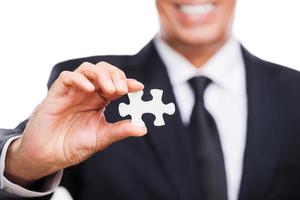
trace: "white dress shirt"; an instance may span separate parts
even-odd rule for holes
[[[237,40],[233,37],[208,61],[205,65],[198,68],[194,66],[185,58],[174,50],[158,36],[155,39],[155,45],[167,69],[182,119],[185,124],[189,123],[190,118],[195,100],[192,89],[187,81],[193,77],[202,75],[207,77],[213,81],[204,92],[204,100],[205,106],[215,120],[218,130],[224,156],[225,167],[227,180],[228,196],[228,200],[238,200],[239,191],[242,173],[244,152],[246,136],[247,116],[247,102],[245,70],[241,48]]]
[[[214,118],[219,132],[224,157],[228,192],[228,200],[237,200],[241,181],[246,134],[247,108],[247,101],[245,77],[245,69],[240,46],[236,39],[232,37],[205,65],[198,68],[194,66],[186,59],[174,50],[158,36],[153,40],[161,58],[166,66],[171,82],[182,119],[185,124],[189,123],[190,118],[194,103],[194,97],[193,92],[188,82],[189,79],[195,76],[204,75],[213,81],[207,88],[204,95],[205,107]],[[15,138],[11,138],[5,145],[1,153],[0,178],[1,183],[0,187],[11,193],[21,196],[30,197],[42,196],[50,193],[54,191],[58,185],[61,179],[62,171],[54,175],[47,180],[47,192],[40,192],[30,191],[7,180],[3,175],[6,152],[9,145]]]
[[[5,162],[6,155],[8,147],[14,140],[21,137],[22,136],[16,136],[11,138],[5,143],[1,153],[0,160],[0,188],[11,194],[23,197],[38,197],[50,194],[51,193],[57,188],[61,180],[62,176],[62,170],[46,178],[44,184],[43,182],[43,187],[44,191],[32,191],[18,185],[10,181],[4,176]]]

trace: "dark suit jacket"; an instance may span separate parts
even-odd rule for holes
[[[114,144],[105,150],[96,154],[83,163],[65,170],[61,184],[68,189],[74,199],[87,200],[101,199],[106,200],[126,199],[131,200],[195,200],[201,199],[201,194],[195,174],[195,167],[186,131],[177,109],[175,116],[165,116],[166,126],[156,128],[153,124],[154,117],[150,114],[144,116],[149,131],[147,135],[141,138],[129,138]],[[248,102],[248,119],[247,138],[244,159],[244,165],[239,198],[241,200],[293,200],[300,199],[300,73],[290,69],[258,59],[242,48],[246,70],[246,75]],[[164,90],[163,100],[165,103],[176,102],[166,70],[151,40],[151,42],[135,56],[98,56],[71,60],[57,64],[53,69],[48,84],[48,88],[63,70],[72,71],[84,61],[95,63],[103,60],[121,68],[130,77],[136,78],[145,84],[145,100],[150,99],[149,89],[160,88]],[[124,97],[111,103],[106,110],[106,116],[109,121],[113,122],[121,119],[117,109],[120,102],[129,101]],[[7,138],[15,134],[21,134],[27,122],[12,130],[1,129],[0,150]]]

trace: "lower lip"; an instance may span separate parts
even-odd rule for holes
[[[210,22],[212,20],[214,13],[216,9],[217,8],[215,8],[209,12],[208,12],[204,14],[198,14],[200,15],[194,14],[188,14],[182,11],[181,11],[179,7],[177,7],[176,10],[177,16],[179,20],[180,20],[183,25],[189,26],[193,26],[201,24],[204,24]]]

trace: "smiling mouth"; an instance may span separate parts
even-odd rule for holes
[[[214,3],[209,2],[211,3],[207,3],[191,4],[187,4],[177,5],[177,6],[182,13],[188,15],[194,16],[201,15],[205,15],[211,12],[215,9],[216,5],[215,7]]]

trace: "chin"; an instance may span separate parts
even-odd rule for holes
[[[185,30],[180,32],[177,37],[181,41],[182,45],[186,46],[197,47],[201,48],[202,47],[212,47],[216,45],[224,43],[228,39],[230,34],[228,34],[215,30],[216,29],[205,30],[201,29],[203,30],[188,30],[190,31]]]
[[[191,48],[189,47],[208,48],[213,48],[217,46],[222,46],[230,36],[231,32],[231,26],[235,4],[235,0],[175,0],[157,0],[158,11],[160,15],[161,29],[163,31],[166,40],[171,42],[173,46],[180,45],[178,48],[182,47]]]

